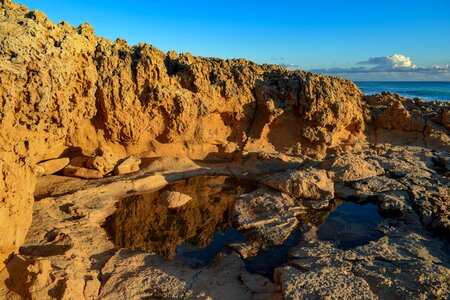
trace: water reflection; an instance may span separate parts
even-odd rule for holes
[[[119,201],[117,210],[106,220],[105,227],[112,241],[119,248],[146,248],[168,258],[175,258],[194,268],[206,267],[225,245],[241,242],[245,244],[254,237],[245,232],[239,233],[232,226],[232,208],[236,199],[241,195],[255,190],[259,185],[256,181],[232,178],[225,176],[201,176],[175,182],[162,189],[151,193],[127,197]],[[244,263],[249,273],[257,273],[272,279],[274,269],[286,263],[288,259],[289,248],[301,246],[304,241],[319,239],[335,241],[337,247],[347,249],[366,244],[381,237],[382,233],[375,229],[382,218],[377,211],[377,206],[373,204],[360,205],[335,199],[328,208],[321,210],[313,210],[298,216],[299,225],[280,246],[267,245],[259,250],[256,256],[245,259]],[[319,228],[310,232],[309,228]]]
[[[322,240],[330,240],[335,241],[337,246],[342,249],[348,249],[367,244],[371,241],[377,240],[383,236],[383,233],[376,229],[378,224],[382,219],[382,218],[378,212],[378,206],[374,204],[363,204],[363,205],[350,202],[346,202],[346,203],[339,205],[325,220],[319,228],[317,232],[317,237]]]
[[[237,197],[256,188],[256,183],[253,181],[222,176],[200,176],[178,181],[152,193],[127,197],[119,201],[117,210],[106,220],[105,227],[112,241],[117,247],[128,248],[146,248],[168,258],[174,258],[177,246],[184,244],[177,253],[193,253],[188,251],[190,245],[200,249],[210,244],[214,232],[225,232],[231,225],[231,214],[233,203]],[[182,205],[178,207],[172,203],[168,205],[167,197],[168,191],[181,193],[175,195],[177,199],[183,197]],[[213,257],[223,247],[214,242],[214,246],[209,248],[205,253]],[[186,194],[192,198],[187,202]],[[223,238],[218,240],[223,242]]]

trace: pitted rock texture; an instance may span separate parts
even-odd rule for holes
[[[299,276],[306,280],[336,278],[334,274],[348,274],[355,282],[340,277],[329,284],[349,287],[348,294],[354,296],[365,290],[378,296],[409,298],[419,290],[421,296],[448,298],[448,257],[435,238],[423,230],[422,226],[448,235],[450,231],[449,214],[449,104],[408,99],[389,93],[365,97],[351,81],[298,71],[292,72],[277,66],[259,65],[242,59],[225,60],[197,57],[188,54],[164,53],[145,43],[130,47],[124,40],[111,41],[95,36],[92,26],[83,24],[76,28],[64,22],[55,25],[43,13],[3,0],[0,5],[0,240],[0,275],[9,297],[67,297],[75,299],[90,299],[116,292],[128,297],[127,286],[160,271],[157,266],[152,271],[136,269],[132,279],[119,282],[130,266],[125,259],[135,260],[138,266],[146,266],[149,255],[122,257],[120,252],[108,263],[115,250],[100,225],[114,211],[114,197],[121,193],[151,189],[186,175],[186,168],[201,172],[198,166],[188,159],[226,157],[242,163],[241,167],[259,174],[286,170],[305,158],[326,159],[326,163],[314,162],[309,166],[335,172],[335,194],[351,200],[378,201],[381,210],[400,219],[389,223],[388,241],[384,239],[363,248],[354,261],[348,262],[349,252],[341,251],[343,258],[336,262],[335,248],[329,251],[329,261],[316,261],[311,253],[307,273]],[[8,256],[22,245],[31,223],[38,163],[60,157],[72,158],[67,171],[79,172],[80,176],[100,178],[91,182],[66,178],[48,188],[50,192],[37,197],[33,229],[22,252],[30,257],[14,256],[7,268],[3,268]],[[255,215],[255,233],[270,234],[273,228],[263,226],[268,219],[279,228],[280,236],[294,228],[302,214],[297,214],[299,206],[290,195],[284,195],[278,199],[287,199],[289,205],[275,205],[270,214]],[[119,178],[102,178],[114,168],[110,158],[117,162],[130,155],[162,158],[149,164],[150,173],[140,172]],[[195,290],[203,289],[217,273],[198,274],[189,270],[187,276],[178,278],[180,295],[197,295]],[[231,284],[246,297],[255,296],[253,289],[241,287],[235,267],[228,273],[234,281],[214,283],[205,297]],[[291,285],[296,282],[297,270],[287,270],[280,283],[285,297],[295,297],[299,294]],[[157,296],[172,289],[154,291],[155,282],[149,282],[149,289],[138,296]],[[266,193],[251,210],[265,205],[271,193]],[[112,149],[109,155],[95,152],[99,147]],[[165,176],[153,172],[164,172],[170,164],[173,173]],[[322,287],[310,285],[307,291],[315,294]],[[322,243],[311,250],[315,254],[324,248]],[[285,218],[274,215],[280,206]],[[406,275],[395,279],[398,268]],[[12,286],[14,272],[20,284]],[[238,264],[241,271],[242,265],[235,256],[229,256]],[[272,161],[280,165],[270,171]],[[121,271],[109,278],[108,272]],[[413,242],[405,245],[405,237]]]
[[[111,41],[95,36],[93,28],[87,23],[76,28],[64,22],[55,25],[43,12],[29,10],[25,7],[8,0],[2,1],[0,15],[0,198],[0,223],[3,234],[0,238],[0,253],[9,253],[22,244],[31,220],[35,176],[33,167],[41,161],[66,155],[70,157],[81,154],[91,157],[99,146],[108,145],[119,159],[129,155],[146,153],[155,156],[187,156],[193,158],[204,158],[214,153],[230,153],[239,150],[291,153],[306,153],[323,157],[328,148],[338,148],[358,140],[365,128],[361,92],[351,81],[298,71],[292,72],[278,66],[260,65],[241,59],[225,60],[197,57],[188,54],[164,53],[147,44],[130,46],[123,40]],[[98,157],[89,163],[102,174],[112,171],[111,166]],[[286,123],[293,125],[286,129]]]
[[[370,106],[371,112],[371,120],[368,127],[368,135],[369,141],[376,143],[388,143],[396,145],[412,145],[426,147],[438,150],[449,150],[450,146],[449,128],[450,130],[449,115],[450,107],[448,102],[430,101],[425,101],[417,98],[413,99],[407,99],[399,95],[388,93],[382,93],[381,95],[365,96],[365,102]]]

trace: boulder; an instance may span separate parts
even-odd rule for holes
[[[105,175],[113,171],[116,164],[117,164],[118,158],[111,148],[107,146],[103,145],[95,150],[96,156],[92,157],[87,160],[87,167],[91,169],[95,169],[103,175]]]
[[[331,174],[326,171],[310,167],[305,170],[290,170],[283,172],[277,173],[266,178],[263,182],[268,186],[288,194],[293,197],[298,198],[312,200],[330,200],[334,198],[334,184],[331,178]]]
[[[133,156],[130,156],[124,160],[117,165],[114,170],[114,174],[117,175],[121,175],[136,172],[140,170],[139,166],[142,160],[138,158]]]
[[[42,175],[50,175],[55,173],[61,170],[68,165],[70,161],[68,157],[64,157],[62,158],[54,159],[45,161],[37,164],[37,167],[44,169]]]

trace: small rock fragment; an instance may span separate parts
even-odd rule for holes
[[[192,198],[191,196],[174,191],[167,191],[162,194],[162,198],[160,200],[161,205],[162,205],[170,209],[177,208],[182,206],[189,202]]]
[[[112,150],[108,146],[102,145],[96,151],[97,156],[89,158],[87,161],[87,167],[98,171],[103,175],[107,174],[113,171],[116,164],[118,160],[118,158]]]
[[[63,173],[66,176],[72,177],[76,177],[88,179],[96,179],[103,178],[103,174],[96,170],[81,167],[71,166],[73,165],[69,165],[64,168]]]
[[[68,165],[70,161],[68,157],[62,157],[64,158],[53,159],[42,162],[37,164],[37,166],[42,168],[43,170],[42,176],[43,175],[50,175],[55,173],[61,170]]]
[[[394,217],[398,217],[402,216],[405,205],[409,200],[409,194],[405,191],[390,191],[390,192],[379,195],[380,205],[380,212],[388,216]]]
[[[139,171],[139,166],[142,160],[138,158],[133,156],[130,156],[118,164],[115,168],[114,173],[115,175],[119,175],[131,173]]]

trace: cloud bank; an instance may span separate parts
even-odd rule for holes
[[[372,57],[365,61],[358,62],[357,65],[364,65],[359,67],[341,68],[312,69],[311,72],[322,73],[334,75],[343,74],[357,74],[380,73],[409,73],[432,74],[440,74],[449,72],[449,65],[442,66],[438,65],[434,65],[430,67],[426,67],[418,66],[412,62],[411,58],[401,54],[394,54],[389,56]]]
[[[400,54],[395,54],[390,56],[374,57],[369,58],[367,61],[358,62],[358,64],[363,65],[373,65],[372,70],[388,70],[411,69],[415,69],[418,67],[414,64],[413,64],[410,58]]]
[[[279,66],[287,68],[299,68],[300,66],[296,64],[286,63],[282,63],[284,64],[279,64]]]

